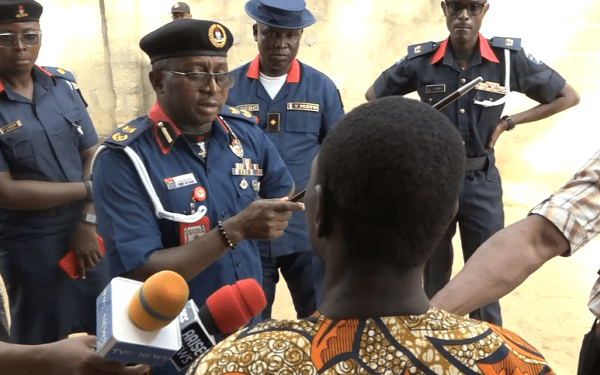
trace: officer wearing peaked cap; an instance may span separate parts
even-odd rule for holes
[[[37,66],[36,61],[41,47],[42,33],[39,22],[44,8],[34,0],[0,0],[0,272],[4,278],[8,292],[12,319],[11,340],[18,343],[37,344],[59,340],[74,332],[95,332],[95,299],[108,281],[108,262],[102,260],[103,255],[95,232],[95,219],[89,172],[92,158],[97,148],[98,138],[72,74],[60,68]],[[74,257],[61,261],[73,249]]]
[[[98,230],[105,241],[113,274],[143,280],[157,271],[167,269],[178,272],[188,281],[191,298],[201,307],[209,295],[222,286],[246,278],[254,278],[262,284],[260,257],[254,239],[270,239],[281,235],[293,211],[303,209],[303,205],[278,199],[293,194],[293,181],[284,163],[270,140],[255,124],[254,117],[248,112],[224,105],[229,89],[234,85],[235,76],[228,71],[226,55],[234,40],[228,28],[217,22],[189,19],[169,23],[143,37],[140,42],[141,49],[149,56],[152,66],[149,78],[158,99],[148,115],[133,120],[113,133],[97,155],[93,170],[95,187],[94,194],[98,204]],[[178,373],[170,363],[152,373],[171,374]]]
[[[463,85],[480,76],[485,80],[469,93],[442,109],[462,134],[465,143],[467,160],[458,213],[426,266],[424,278],[425,289],[430,299],[449,281],[452,268],[452,240],[457,223],[460,228],[463,255],[466,261],[484,241],[504,226],[504,216],[500,175],[495,165],[494,146],[501,133],[512,130],[516,125],[536,121],[564,110],[578,103],[578,94],[558,73],[539,60],[526,53],[520,44],[520,39],[495,37],[490,40],[484,38],[479,31],[484,17],[491,5],[485,1],[469,0],[447,0],[440,3],[451,36],[439,43],[429,42],[408,47],[408,55],[382,73],[366,93],[367,100],[393,95],[403,95],[417,90],[422,101],[433,105]],[[520,113],[502,116],[504,105],[512,91],[523,93],[541,104]],[[500,306],[497,301],[471,313],[470,317],[502,325]]]
[[[311,161],[319,150],[322,140],[344,113],[339,93],[333,81],[323,73],[296,59],[304,29],[317,22],[303,0],[278,1],[274,0],[253,0],[245,2],[245,12],[256,21],[252,29],[259,53],[254,60],[232,71],[236,77],[236,86],[230,90],[227,104],[251,111],[258,119],[258,125],[275,144],[293,177],[298,191],[305,188],[309,179]],[[263,319],[271,318],[271,309],[280,272],[285,279],[291,294],[298,317],[306,317],[316,310],[323,266],[322,261],[315,256],[309,240],[304,213],[298,211],[292,215],[290,223],[283,236],[271,241],[258,242],[263,268],[264,288],[268,303],[267,307],[263,312]]]

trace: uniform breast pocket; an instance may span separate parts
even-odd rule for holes
[[[258,192],[260,187],[260,183],[257,176],[252,176],[248,175],[244,176],[232,175],[231,178],[234,187],[237,192],[238,197],[243,207],[247,206],[253,201],[259,199]]]
[[[320,112],[300,111],[287,111],[286,116],[284,128],[286,132],[299,133],[308,133],[318,135],[320,131],[321,125],[321,116]]]
[[[22,172],[26,170],[37,170],[37,163],[31,136],[27,128],[23,126],[1,136],[0,137],[0,147],[12,171],[18,170]]]

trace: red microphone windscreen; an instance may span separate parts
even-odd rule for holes
[[[166,270],[158,272],[148,278],[143,284],[137,292],[133,295],[129,305],[129,316],[132,322],[139,328],[146,331],[153,331],[167,326],[172,320],[176,318],[183,308],[189,297],[189,289],[187,283],[178,273]]]
[[[266,297],[261,287],[255,279],[251,278],[240,280],[232,285],[227,285],[214,292],[206,301],[206,305],[219,331],[224,334],[228,334],[233,332],[247,324],[253,317],[258,315],[266,306]]]

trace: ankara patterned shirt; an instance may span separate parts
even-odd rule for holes
[[[220,343],[193,364],[188,371],[188,375],[215,375],[318,374],[330,375],[345,374],[419,375],[423,374],[466,375],[553,375],[553,371],[538,351],[514,333],[491,324],[458,316],[431,307],[424,315],[391,317],[362,320],[332,320],[317,313],[304,320],[280,321],[270,320],[236,333]]]

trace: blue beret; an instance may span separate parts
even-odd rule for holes
[[[286,29],[301,29],[314,24],[316,20],[310,11],[306,8],[306,4],[304,0],[289,0],[285,1],[277,0],[250,0],[245,5],[245,10],[248,15],[256,21],[269,26]]]
[[[33,0],[0,0],[0,23],[29,22],[39,22],[43,9],[42,5]]]
[[[146,35],[141,39],[139,44],[141,49],[149,56],[151,63],[167,58],[183,56],[227,56],[227,52],[233,43],[233,36],[229,29],[219,23],[213,21],[192,19],[182,19],[175,22],[170,22]]]

